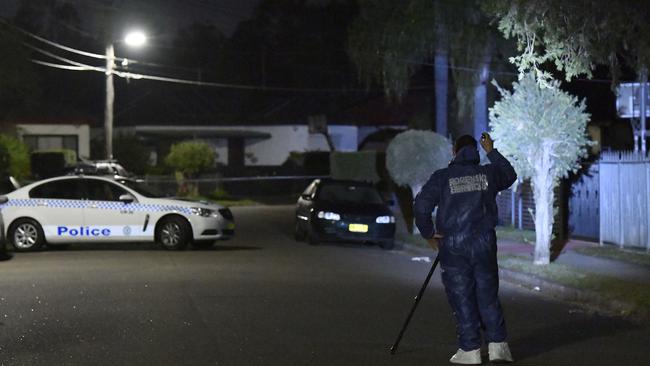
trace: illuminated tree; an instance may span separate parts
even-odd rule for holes
[[[512,92],[499,88],[502,98],[490,110],[491,135],[495,140],[495,145],[504,156],[508,157],[520,178],[531,178],[535,203],[534,217],[536,236],[534,259],[535,264],[545,265],[550,263],[550,246],[554,216],[554,190],[560,178],[567,177],[570,171],[575,172],[580,166],[579,159],[587,155],[586,147],[592,144],[588,139],[585,132],[589,117],[585,110],[585,103],[559,89],[558,82],[552,82],[549,88],[540,86],[532,75],[527,75],[519,83],[514,83]]]
[[[393,139],[387,148],[386,153],[386,161],[387,169],[394,182],[401,186],[409,186],[414,198],[421,189],[433,172],[442,168],[446,167],[451,159],[451,154],[452,146],[448,139],[441,135],[430,131],[418,130],[410,130],[399,134]]]

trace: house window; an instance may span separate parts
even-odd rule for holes
[[[66,149],[74,151],[78,155],[78,135],[24,135],[23,140],[29,147],[32,150],[51,150]]]

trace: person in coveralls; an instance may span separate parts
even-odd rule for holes
[[[498,275],[496,234],[494,229],[498,218],[496,200],[497,193],[510,187],[516,180],[517,176],[511,164],[493,146],[493,141],[487,133],[482,133],[481,144],[492,164],[479,165],[479,154],[476,141],[472,136],[464,135],[457,139],[453,148],[454,157],[447,168],[441,169],[433,173],[415,199],[414,208],[416,225],[422,235],[434,249],[438,249],[442,273],[442,279],[451,308],[455,317],[459,350],[449,359],[452,364],[481,364],[481,329],[488,345],[489,359],[493,362],[513,362],[506,340],[507,336],[504,317],[498,296],[499,279]],[[438,209],[436,216],[435,229],[432,220],[432,212],[437,205]]]

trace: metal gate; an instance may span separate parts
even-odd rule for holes
[[[599,200],[599,164],[595,163],[584,173],[580,177],[571,187],[571,193],[568,203],[569,207],[568,227],[570,235],[574,237],[597,240],[599,239],[599,211],[600,207]]]

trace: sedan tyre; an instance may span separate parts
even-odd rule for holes
[[[190,229],[189,224],[183,219],[179,217],[169,217],[164,219],[157,225],[156,232],[156,239],[158,243],[168,250],[181,250],[187,247],[191,240]]]
[[[32,219],[19,219],[10,226],[8,233],[8,238],[17,252],[35,251],[41,248],[45,241],[43,229],[39,223]]]
[[[305,240],[306,236],[304,231],[300,226],[299,222],[296,221],[294,231],[294,239],[297,241],[301,242]]]
[[[392,250],[394,247],[394,240],[386,240],[381,242],[380,243],[380,247],[385,250]]]

